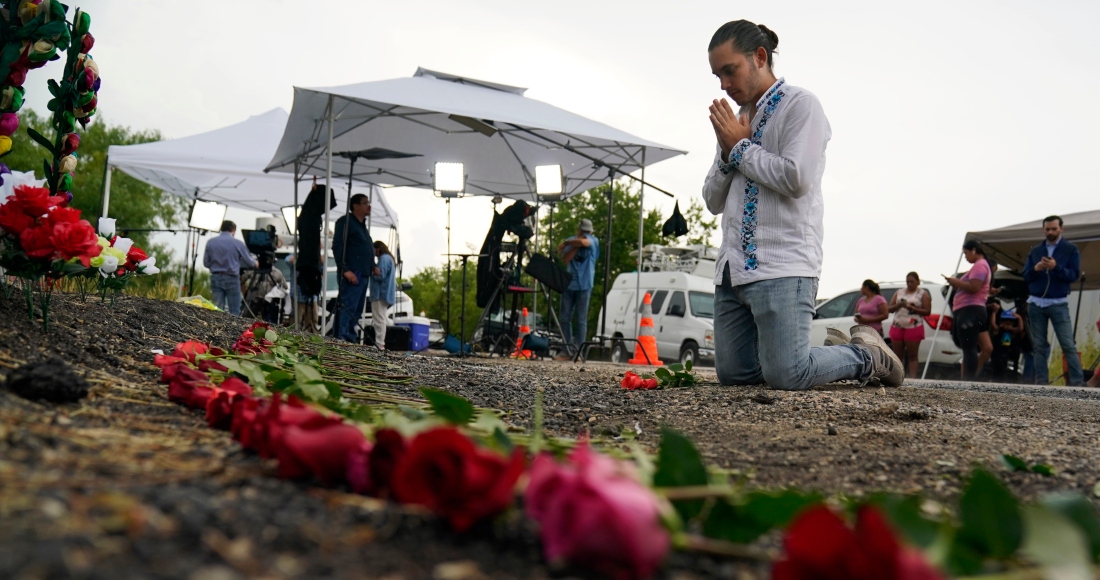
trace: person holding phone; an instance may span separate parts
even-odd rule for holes
[[[1032,342],[1037,384],[1049,383],[1048,359],[1050,352],[1050,344],[1048,338],[1048,320],[1060,345],[1068,367],[1067,385],[1076,386],[1084,383],[1083,367],[1077,351],[1068,301],[1071,286],[1080,276],[1080,253],[1076,246],[1063,238],[1063,219],[1059,216],[1053,215],[1044,219],[1042,223],[1045,240],[1029,252],[1022,274],[1028,284],[1029,330]]]
[[[882,321],[889,317],[887,301],[881,295],[879,285],[872,280],[868,279],[863,282],[860,291],[862,295],[856,302],[856,313],[854,317],[856,323],[872,327],[881,335],[883,334]]]
[[[986,306],[992,274],[982,246],[975,240],[969,240],[963,244],[963,254],[968,263],[972,264],[971,269],[961,277],[944,276],[947,283],[956,291],[952,305],[954,321],[953,328],[959,346],[963,351],[962,380],[974,380],[992,353],[992,344],[988,338],[989,315]],[[981,340],[984,334],[985,340]]]
[[[893,295],[887,309],[894,315],[889,332],[891,346],[900,359],[906,362],[909,378],[918,377],[918,356],[920,343],[925,339],[924,324],[924,316],[931,314],[931,298],[929,292],[920,286],[920,276],[914,271],[906,274],[906,287]]]

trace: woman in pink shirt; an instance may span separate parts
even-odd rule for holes
[[[860,290],[862,295],[857,301],[855,319],[856,324],[860,324],[870,326],[878,331],[881,336],[883,334],[882,323],[888,316],[888,303],[881,295],[879,285],[872,280],[868,279],[864,281]]]
[[[954,322],[952,327],[959,346],[963,351],[962,379],[971,380],[977,377],[992,351],[992,344],[988,336],[989,317],[986,308],[992,274],[981,245],[975,240],[969,240],[963,246],[963,252],[966,259],[972,266],[970,270],[960,278],[945,276],[947,282],[956,292],[952,305]]]

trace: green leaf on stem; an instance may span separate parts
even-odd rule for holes
[[[373,414],[370,407],[367,405],[364,404],[355,406],[354,410],[347,416],[353,421],[364,423],[370,423],[373,419]]]
[[[323,337],[319,335],[310,335],[308,339],[310,343],[315,344],[323,344]]]
[[[654,487],[662,487],[703,486],[709,484],[706,469],[699,453],[691,441],[685,436],[665,426],[662,430],[660,446],[657,459],[658,466],[653,478]],[[674,502],[675,507],[685,521],[699,514],[704,504],[704,500],[687,500]]]
[[[510,454],[514,448],[514,443],[501,428],[495,428],[492,433],[492,439],[496,446],[506,454]]]
[[[27,127],[27,133],[40,145],[52,154],[57,155],[57,153],[53,145],[47,138],[31,127]]]
[[[667,381],[672,377],[672,373],[667,369],[663,367],[657,368],[654,372],[655,376],[660,380],[663,379]]]
[[[294,365],[294,370],[298,381],[303,382],[322,381],[323,377],[320,371],[315,367],[308,364],[298,363]]]
[[[690,359],[685,362],[685,366],[686,370],[690,372],[692,370],[693,364],[691,360]]]
[[[1006,487],[993,475],[984,469],[978,468],[973,473],[960,499],[959,506],[959,514],[961,525],[956,537],[956,544],[962,544],[970,548],[980,556],[1001,559],[1009,558],[1020,546],[1023,539],[1023,524],[1018,501]]]
[[[297,386],[301,391],[304,396],[312,401],[322,401],[328,398],[329,392],[325,385],[320,382],[308,382],[306,383],[298,383]]]
[[[755,492],[750,493],[742,504],[735,504],[724,498],[719,500],[711,510],[703,526],[704,535],[739,543],[750,543],[771,530],[788,526],[798,514],[808,507],[821,503],[824,499],[818,494],[804,494],[794,490],[785,490],[777,493]]]
[[[1028,467],[1025,461],[1018,457],[1007,454],[1002,454],[1001,459],[1006,468],[1014,472],[1024,471],[1024,472],[1028,471]]]
[[[667,366],[668,370],[673,373],[678,373],[684,369],[683,365],[679,363],[674,363]]]
[[[420,389],[421,393],[429,403],[434,413],[450,423],[457,425],[468,424],[474,415],[474,407],[468,400],[447,391],[425,387]]]

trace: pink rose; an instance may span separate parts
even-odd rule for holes
[[[598,454],[583,444],[571,454],[567,463],[559,464],[548,453],[538,457],[531,468],[530,481],[525,496],[528,515],[538,522],[546,558],[551,561],[565,561],[613,578],[642,578],[650,576],[663,560],[670,547],[670,539],[660,522],[658,501],[653,492],[639,483],[628,465]]]

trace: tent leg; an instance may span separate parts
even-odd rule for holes
[[[300,331],[299,314],[299,306],[297,298],[299,291],[297,277],[297,264],[300,254],[299,247],[298,226],[297,221],[299,214],[299,187],[300,183],[299,168],[299,164],[296,160],[294,164],[294,177],[293,181],[294,193],[294,207],[293,212],[294,218],[294,253],[291,265],[291,278],[293,291],[290,297],[292,308],[293,327],[296,331]]]
[[[639,205],[638,240],[637,274],[636,281],[636,300],[640,300],[640,280],[642,269],[642,264],[644,257],[643,249],[644,239],[643,235],[644,231],[644,205],[645,179],[645,148],[642,153],[641,183]],[[640,308],[634,308],[635,312],[635,337],[640,336]]]
[[[925,379],[930,365],[935,346],[935,342],[939,332],[940,328],[943,324],[943,319],[949,306],[946,300],[944,306],[940,314],[939,320],[934,330],[930,344],[929,354],[923,371],[920,379]],[[954,272],[957,273],[961,265],[964,254],[960,253]],[[948,297],[951,296],[949,292]]]
[[[603,306],[600,327],[600,337],[606,336],[606,318],[607,314],[606,301],[608,294],[609,286],[610,260],[612,240],[612,230],[611,232],[614,206],[614,169],[609,169],[609,184],[607,210],[606,243],[606,247],[601,249],[604,253],[604,269],[603,294],[601,304]],[[587,341],[587,337],[581,337],[581,342]]]
[[[101,217],[108,217],[108,213],[110,200],[110,193],[112,172],[110,163],[109,156],[105,159],[105,166],[103,182],[102,197],[102,210]]]
[[[327,293],[328,287],[327,260],[329,241],[329,198],[332,194],[331,184],[332,178],[332,148],[334,128],[334,96],[328,95],[328,135],[326,151],[327,158],[326,173],[326,190],[323,202],[324,212],[324,226],[322,236],[323,274],[322,280],[321,309],[322,318],[321,331],[322,337],[325,333],[325,329],[330,319],[327,308]],[[333,336],[338,337],[333,327]]]
[[[446,198],[445,202],[447,210],[447,224],[446,228],[447,234],[447,249],[446,272],[446,312],[447,334],[453,333],[453,328],[451,324],[451,238],[451,223],[450,198]],[[465,339],[460,335],[460,341]]]

